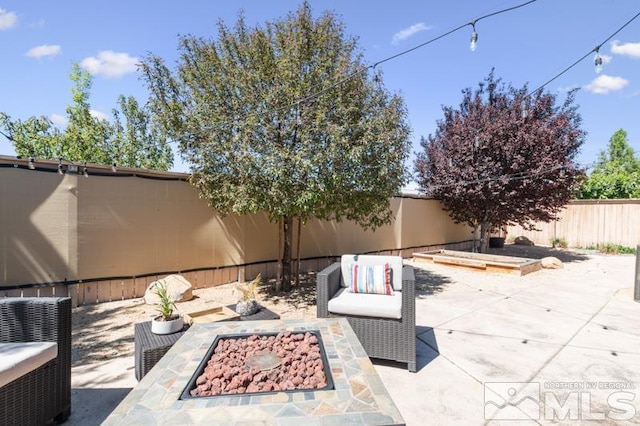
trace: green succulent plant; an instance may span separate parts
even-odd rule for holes
[[[153,292],[159,297],[160,303],[156,310],[165,321],[171,320],[173,316],[173,311],[176,307],[174,301],[170,297],[167,286],[165,281],[160,281],[156,286]]]

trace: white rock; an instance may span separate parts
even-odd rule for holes
[[[184,302],[192,299],[192,284],[181,275],[173,274],[159,280],[152,282],[145,291],[144,299],[146,304],[158,305],[160,303],[159,298],[155,293],[155,288],[159,285],[163,283],[167,286],[168,294],[171,300],[175,302]]]
[[[541,259],[541,264],[543,268],[548,269],[556,269],[563,268],[563,266],[562,261],[555,257],[549,256],[551,257],[546,257]]]

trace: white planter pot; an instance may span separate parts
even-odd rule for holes
[[[178,318],[170,321],[162,321],[156,320],[157,317],[153,319],[151,325],[151,329],[152,333],[157,334],[171,334],[182,330],[184,322],[182,316],[178,316]]]

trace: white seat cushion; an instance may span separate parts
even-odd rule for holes
[[[335,314],[350,315],[397,319],[401,319],[402,307],[402,293],[396,292],[392,295],[352,293],[342,287],[328,303],[328,312]]]
[[[385,263],[389,263],[391,268],[391,278],[393,289],[396,291],[402,291],[402,275],[403,261],[402,257],[398,256],[368,255],[360,255],[346,254],[341,256],[341,266],[342,280],[341,285],[348,288],[351,275],[351,266],[353,263],[357,263],[365,265],[384,265]]]
[[[11,342],[7,343],[0,343],[0,387],[1,387],[26,374],[32,371],[57,357],[58,353],[58,345],[54,342]]]

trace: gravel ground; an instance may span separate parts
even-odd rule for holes
[[[136,298],[127,300],[103,303],[78,307],[73,309],[72,350],[72,366],[103,362],[106,359],[134,355],[134,323],[146,321],[157,315],[154,305],[146,305],[143,298]],[[274,280],[261,283],[257,291],[257,299],[260,304],[277,313],[284,319],[297,319],[316,316],[315,298],[315,274],[305,274],[301,279],[300,286],[283,296],[274,295],[271,289]],[[209,288],[193,290],[193,300],[176,304],[179,312],[195,312],[217,306],[233,304],[238,301],[240,293],[236,288],[237,282]]]

